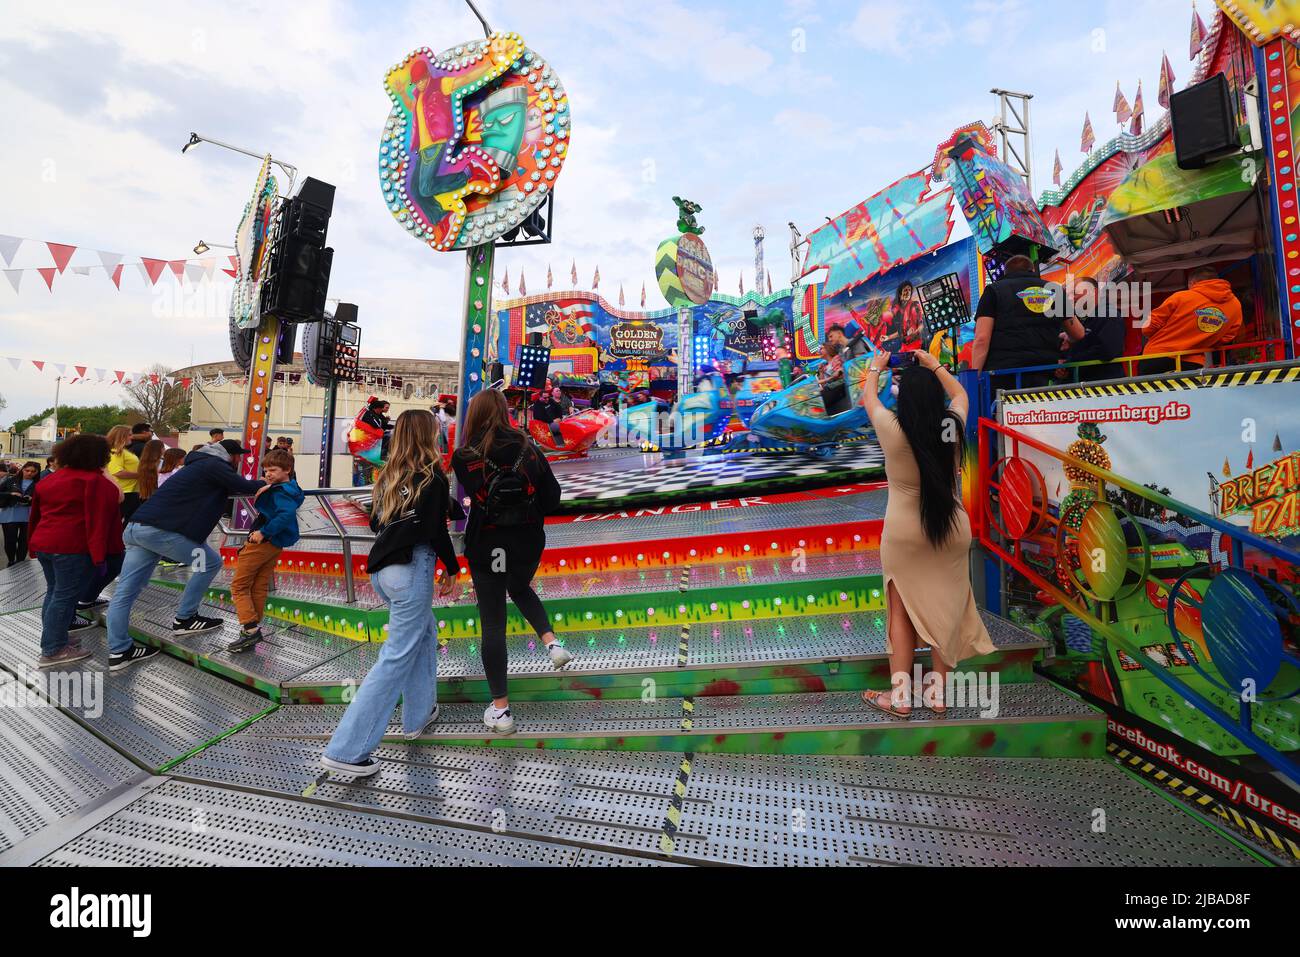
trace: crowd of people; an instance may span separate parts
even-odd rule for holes
[[[88,658],[78,634],[95,623],[77,615],[107,605],[109,671],[116,672],[157,655],[158,649],[131,638],[131,610],[160,561],[192,567],[170,628],[185,636],[219,629],[223,621],[200,614],[202,599],[223,563],[208,541],[233,498],[250,498],[256,517],[236,562],[231,591],[240,627],[227,649],[239,653],[258,645],[272,572],[282,551],[298,541],[297,514],[305,495],[295,480],[292,439],[267,440],[261,479],[243,479],[236,466],[250,451],[218,429],[189,453],[165,446],[145,422],[115,427],[104,437],[79,433],[59,443],[45,468],[30,460],[0,479],[0,520],[9,564],[35,556],[46,578],[39,667],[48,668]],[[946,677],[965,660],[994,651],[970,587],[968,564],[972,530],[960,496],[968,399],[963,388],[929,351],[875,348],[862,401],[883,450],[889,493],[881,545],[892,688],[862,693],[864,705],[903,719],[918,705],[942,717]],[[389,613],[386,640],[321,757],[326,768],[357,776],[373,775],[380,767],[373,755],[400,701],[403,734],[416,740],[438,719],[436,596],[450,598],[461,568],[447,528],[460,514],[445,463],[456,408],[448,402],[388,419],[389,403],[373,397],[362,417],[385,437],[386,461],[374,484],[368,574]],[[514,731],[507,676],[506,609],[511,600],[532,627],[553,667],[562,669],[574,659],[558,640],[532,583],[546,547],[544,518],[558,506],[561,489],[544,455],[520,426],[501,391],[488,389],[473,397],[449,466],[470,504],[463,553],[477,598],[482,660],[491,698],[483,714],[484,727],[499,734]],[[1124,349],[1124,319],[1097,308],[1049,322],[1035,305],[1041,281],[1031,261],[1016,256],[978,301],[973,366],[987,372],[1038,365],[1048,367],[1035,382],[1049,383],[1056,362],[1096,360],[1086,374],[1097,379],[1122,374],[1114,361]],[[1213,349],[1239,334],[1242,310],[1228,283],[1210,271],[1194,270],[1186,290],[1168,298],[1145,323],[1145,355]],[[845,394],[844,365],[872,351],[864,336],[830,326],[818,375],[825,395]],[[571,400],[557,386],[534,401],[531,416],[549,424],[562,447],[555,423],[572,410]],[[912,685],[913,658],[920,647],[930,649],[932,675],[923,692]],[[872,385],[887,367],[894,370],[895,409],[886,409]],[[898,308],[907,316],[911,299],[900,290]],[[1191,352],[1181,365],[1195,367],[1205,356]],[[1102,299],[1085,281],[1081,299]],[[100,596],[116,580],[111,602]]]
[[[1069,284],[1070,308],[1046,309],[1051,290],[1045,288],[1036,265],[1026,255],[1008,258],[1002,276],[985,287],[977,306],[971,368],[996,374],[1002,370],[1034,368],[1017,378],[994,375],[995,388],[1037,387],[1072,377],[1063,364],[1090,363],[1077,368],[1078,380],[1087,382],[1117,378],[1131,373],[1117,359],[1125,354],[1130,324],[1141,333],[1143,358],[1132,371],[1142,376],[1176,371],[1199,371],[1206,363],[1206,352],[1236,343],[1244,327],[1242,306],[1229,281],[1220,277],[1214,266],[1200,266],[1187,271],[1187,288],[1169,296],[1147,316],[1120,314],[1106,289],[1094,277],[1078,277]]]

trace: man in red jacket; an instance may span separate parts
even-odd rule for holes
[[[78,434],[61,442],[56,452],[60,468],[35,487],[30,516],[30,548],[42,567],[48,585],[42,607],[41,669],[83,660],[91,655],[70,637],[70,631],[93,627],[91,623],[73,625],[79,598],[94,597],[110,579],[110,565],[120,568],[124,551],[119,510],[119,489],[103,472],[109,461],[109,446],[102,436]]]

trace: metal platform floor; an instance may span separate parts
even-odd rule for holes
[[[80,633],[82,646],[93,650],[93,657],[77,665],[75,670],[103,683],[102,714],[70,713],[82,724],[145,767],[157,771],[186,754],[267,711],[272,705],[263,696],[166,656],[117,674],[107,672],[107,635],[102,627]],[[0,667],[13,675],[30,675],[39,655],[41,622],[38,612],[26,611],[0,617]]]
[[[789,865],[1166,866],[1257,864],[1258,860],[1148,791],[1145,786],[1105,759],[1041,761],[983,758],[836,757],[504,750],[386,744],[376,752],[384,767],[375,778],[359,781],[320,774],[321,742],[298,739],[258,739],[245,733],[228,738],[175,769],[185,778],[313,799],[335,806],[375,810],[423,821],[501,830],[510,835],[670,858],[678,862],[763,866]],[[1094,829],[1097,808],[1105,810],[1105,830]],[[669,808],[680,808],[679,823],[667,827]]]
[[[316,803],[158,777],[140,789],[131,802],[110,814],[67,823],[65,831],[81,830],[52,847],[34,848],[14,863],[38,866],[418,866],[441,867],[488,866],[661,866],[672,862],[540,841],[329,807]]]
[[[41,830],[95,803],[114,789],[143,776],[141,769],[58,709],[48,698],[28,689],[7,672],[0,672],[0,854]]]

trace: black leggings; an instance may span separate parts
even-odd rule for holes
[[[4,549],[8,564],[14,564],[27,559],[28,523],[24,521],[15,523],[3,523],[3,533]]]
[[[480,544],[469,558],[469,568],[476,593],[481,626],[481,647],[482,659],[491,695],[495,700],[508,695],[507,667],[508,661],[506,639],[507,617],[506,600],[507,594],[540,637],[552,629],[542,602],[531,587],[531,582],[539,564],[545,543],[527,542],[501,545],[495,566],[505,571],[493,571],[495,545]]]

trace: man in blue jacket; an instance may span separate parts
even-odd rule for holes
[[[210,584],[221,569],[221,555],[205,543],[222,516],[230,497],[258,495],[267,483],[242,479],[235,468],[240,456],[250,453],[237,441],[228,439],[199,448],[187,456],[183,467],[134,513],[122,536],[127,548],[122,569],[107,615],[111,671],[118,671],[158,654],[158,649],[134,643],[128,629],[132,607],[161,559],[189,564],[193,571],[183,593],[172,627],[173,635],[187,635],[221,627],[222,620],[200,616],[197,611]]]

